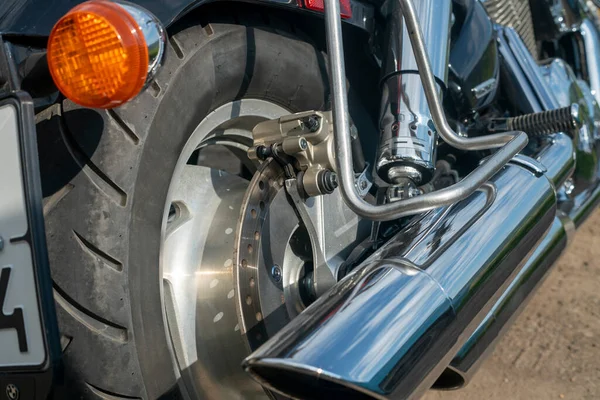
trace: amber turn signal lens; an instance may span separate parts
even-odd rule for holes
[[[148,72],[148,49],[141,29],[132,16],[122,7],[116,3],[104,0],[93,0],[78,5],[61,18],[53,28],[49,38],[47,56],[50,72],[58,88],[66,97],[83,106],[95,108],[110,108],[115,107],[135,97],[144,86]]]

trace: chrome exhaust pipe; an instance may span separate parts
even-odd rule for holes
[[[482,362],[493,350],[498,341],[528,303],[532,295],[545,279],[552,267],[567,247],[575,230],[572,220],[566,215],[559,212],[547,234],[507,289],[493,307],[484,320],[454,358],[448,368],[436,381],[432,388],[443,389],[453,389],[462,387],[470,381],[479,368]]]
[[[298,399],[365,398],[389,399],[417,397],[432,386],[526,264],[526,260],[555,221],[556,201],[554,186],[550,179],[537,168],[534,159],[526,162],[512,162],[469,198],[451,206],[431,211],[415,219],[405,230],[387,243],[351,274],[337,284],[244,361],[243,366],[256,380],[271,390]]]
[[[594,185],[576,196],[573,202],[575,205],[568,214],[559,211],[549,231],[510,285],[493,307],[484,320],[453,359],[449,366],[432,387],[443,389],[459,388],[469,382],[487,355],[492,352],[498,341],[527,304],[532,295],[544,280],[555,263],[571,241],[576,230],[600,204],[600,181],[596,181]]]
[[[525,307],[532,295],[543,281],[554,264],[566,248],[573,237],[576,227],[573,218],[577,212],[568,215],[559,210],[550,229],[541,242],[526,261],[524,265],[475,331],[455,356],[449,366],[436,381],[432,387],[439,389],[457,389],[468,383],[479,368],[482,362],[493,350],[499,339]],[[575,167],[575,155],[573,142],[566,134],[558,133],[553,136],[552,143],[541,150],[537,158],[542,165],[548,166],[545,173],[546,177],[558,188],[565,182],[566,178],[573,174]],[[594,201],[594,196],[589,196],[590,201]]]

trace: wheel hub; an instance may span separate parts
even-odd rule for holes
[[[298,220],[282,189],[283,171],[276,163],[265,162],[258,166],[246,157],[253,125],[263,120],[277,117],[286,113],[283,108],[258,100],[246,100],[222,107],[205,119],[193,135],[181,157],[185,162],[175,174],[170,192],[170,209],[164,233],[162,260],[165,314],[176,361],[186,387],[192,397],[211,399],[236,399],[263,398],[266,392],[246,375],[240,366],[241,360],[290,320],[284,302],[282,278],[272,273],[273,267],[283,273],[287,259],[299,263],[294,255],[285,255],[286,243],[298,225]]]
[[[360,221],[344,204],[339,193],[310,199],[306,203],[302,223],[285,188],[285,173],[281,165],[270,159],[259,164],[247,158],[247,151],[252,142],[252,129],[258,122],[288,114],[284,109],[260,100],[244,100],[223,106],[208,116],[193,133],[181,156],[182,164],[176,168],[170,191],[170,213],[166,219],[162,252],[164,308],[175,361],[185,386],[191,397],[210,399],[244,399],[265,398],[264,390],[246,375],[240,366],[242,360],[295,317],[316,295],[309,290],[314,287],[311,275],[316,244],[326,266],[332,266],[332,274],[355,245],[367,235],[369,226],[359,227]],[[312,235],[308,235],[307,224],[312,227]]]

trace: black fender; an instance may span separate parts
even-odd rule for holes
[[[84,2],[84,0],[0,0],[0,34],[4,35],[35,36],[48,36],[53,26],[62,16],[77,4]],[[128,1],[143,7],[152,13],[167,27],[191,10],[214,0],[130,0]],[[352,18],[343,20],[371,32],[374,9],[370,4],[352,0],[351,4],[352,10]],[[306,13],[318,14],[312,11],[302,8],[301,0],[244,0],[245,3],[252,3],[279,7]]]

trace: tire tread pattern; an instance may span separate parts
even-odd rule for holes
[[[143,381],[139,352],[152,351],[137,348],[133,326],[131,302],[129,296],[129,237],[134,187],[139,165],[153,117],[166,93],[177,89],[174,78],[185,70],[186,63],[203,52],[214,64],[216,80],[220,69],[228,69],[230,48],[224,49],[212,43],[238,43],[248,35],[278,34],[295,39],[289,43],[306,52],[312,45],[299,41],[292,24],[265,13],[232,15],[200,16],[211,21],[187,26],[171,35],[167,45],[165,61],[152,86],[128,104],[111,111],[81,109],[66,99],[53,114],[38,119],[50,131],[55,131],[56,139],[38,126],[38,135],[48,135],[58,155],[47,162],[52,164],[45,176],[48,181],[56,180],[55,172],[59,167],[67,172],[62,187],[46,191],[44,212],[60,332],[68,341],[64,349],[66,398],[83,398],[113,400],[154,398],[148,385],[157,384]],[[271,93],[270,88],[281,84],[282,74],[271,76],[268,83],[250,79],[252,71],[247,71],[237,93],[215,91],[208,107],[213,110],[228,99],[246,96],[264,98],[287,107],[311,88],[286,84],[288,94]],[[312,68],[305,60],[299,60],[299,68]],[[101,132],[93,132],[93,126],[102,126]],[[67,160],[59,154],[68,154],[72,160]],[[256,56],[250,48],[248,58]],[[40,147],[40,153],[50,150]]]

